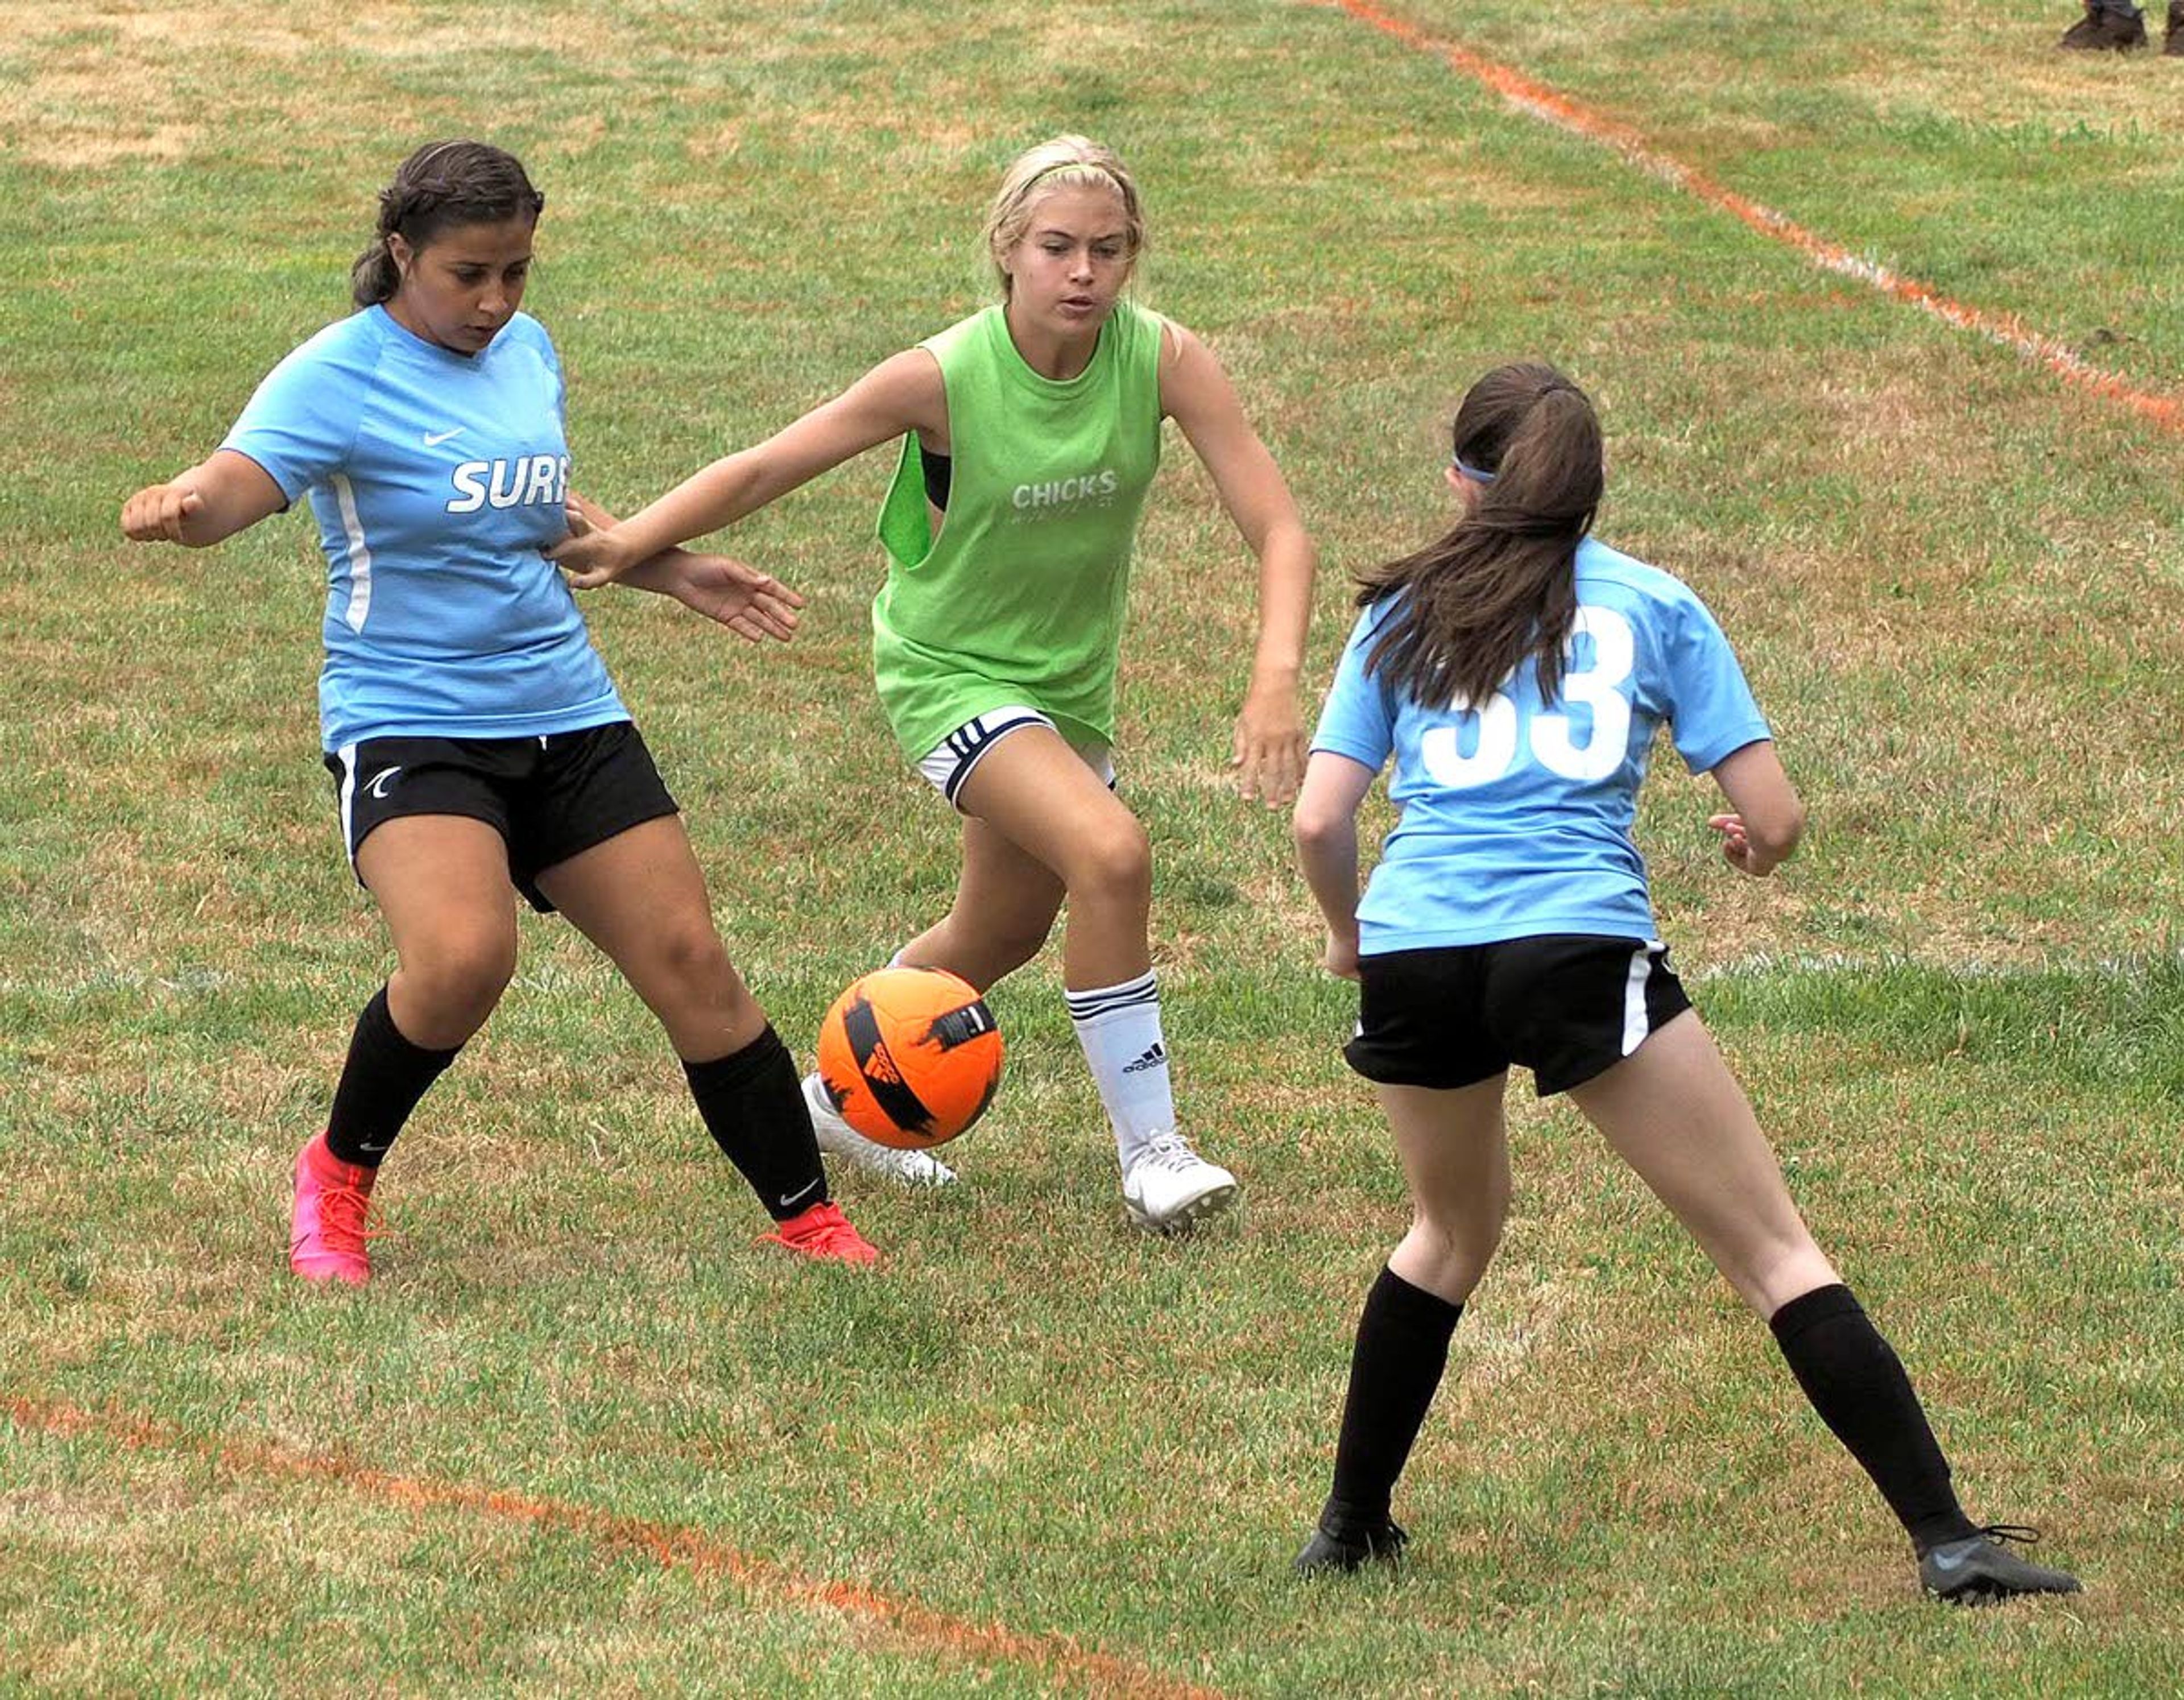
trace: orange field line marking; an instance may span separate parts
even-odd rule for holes
[[[1145,1697],[1145,1700],[1223,1700],[1218,1691],[1171,1678],[1078,1644],[1070,1636],[1015,1632],[998,1625],[972,1622],[853,1583],[810,1577],[783,1564],[745,1553],[699,1530],[489,1487],[391,1474],[337,1457],[295,1452],[269,1442],[192,1434],[167,1424],[116,1411],[90,1411],[64,1402],[6,1395],[0,1407],[22,1430],[61,1435],[93,1435],[131,1450],[193,1454],[240,1475],[322,1481],[354,1489],[371,1497],[418,1509],[451,1508],[567,1532],[700,1574],[724,1575],[749,1592],[826,1607],[875,1624],[910,1647],[983,1664],[1027,1667],[1045,1679],[1102,1696]]]
[[[2059,341],[2026,326],[2013,314],[1991,312],[1956,301],[1926,284],[1852,253],[1655,148],[1635,130],[1522,73],[1382,10],[1367,0],[1324,0],[1407,47],[1439,56],[1452,68],[1488,88],[1519,112],[1610,148],[1635,165],[1798,251],[1821,268],[1858,281],[1961,330],[1971,332],[2037,365],[2071,386],[2123,406],[2164,430],[2184,433],[2184,400],[2142,391],[2121,375],[2095,366]]]

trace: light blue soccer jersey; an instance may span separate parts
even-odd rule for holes
[[[524,737],[582,729],[627,717],[561,574],[540,552],[565,536],[568,465],[562,376],[552,343],[538,322],[519,313],[478,355],[466,357],[418,338],[376,305],[329,326],[295,349],[265,379],[222,445],[261,465],[291,502],[308,491],[330,571],[320,694],[322,744],[331,751],[374,736]]]
[[[1670,723],[1676,748],[1693,772],[1708,771],[1736,750],[1770,735],[1724,633],[1697,596],[1673,577],[1588,538],[1576,551],[1577,617],[1558,700],[1542,703],[1534,665],[1528,660],[1481,709],[1430,707],[1395,695],[1364,671],[1374,634],[1398,603],[1392,596],[1363,610],[1342,657],[1312,744],[1377,771],[1395,757],[1390,796],[1402,811],[1360,905],[1361,955],[1561,934],[1654,938],[1644,864],[1631,836],[1636,800],[1658,727]]]

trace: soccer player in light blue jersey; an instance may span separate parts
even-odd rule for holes
[[[325,1130],[305,1143],[295,1163],[290,1264],[306,1280],[367,1280],[366,1205],[383,1158],[421,1096],[488,1016],[513,974],[518,936],[511,885],[542,912],[558,909],[606,952],[667,1030],[706,1127],[775,1219],[770,1238],[815,1258],[870,1263],[878,1257],[833,1204],[793,1061],[731,962],[714,925],[705,883],[676,808],[595,650],[568,586],[543,551],[567,537],[570,504],[600,527],[613,521],[570,493],[562,373],[551,339],[521,307],[543,198],[510,154],[473,141],[420,148],[382,193],[376,236],[353,270],[355,312],[304,342],[268,375],[220,448],[200,465],[128,500],[121,521],[128,538],[207,547],[309,497],[330,573],[320,700],[326,764],[334,778],[346,852],[387,920],[398,966],[358,1021]],[[653,555],[627,582],[676,598],[749,639],[789,637],[801,599],[740,563],[675,550]]]
[[[1668,725],[1681,759],[1719,783],[1730,808],[1710,821],[1733,867],[1764,878],[1797,847],[1804,815],[1735,656],[1708,610],[1687,587],[1589,537],[1604,486],[1599,426],[1588,399],[1551,366],[1497,367],[1470,389],[1454,419],[1451,482],[1462,511],[1444,538],[1366,577],[1358,618],[1317,730],[1295,817],[1301,863],[1328,924],[1324,966],[1361,984],[1361,1017],[1346,1060],[1375,1085],[1407,1177],[1414,1221],[1368,1294],[1357,1333],[1330,1495],[1296,1568],[1308,1575],[1396,1558],[1406,1538],[1390,1516],[1390,1496],[1445,1368],[1453,1328],[1500,1240],[1511,1187],[1502,1105],[1510,1066],[1530,1067],[1540,1095],[1567,1092],[1763,1317],[1814,1408],[1873,1480],[1910,1536],[1925,1588],[1955,1602],[2076,1590],[2071,1576],[2028,1563],[1997,1543],[2031,1531],[1971,1524],[1954,1496],[1950,1470],[1900,1362],[1812,1240],[1746,1098],[1685,996],[1658,939],[1631,824],[1656,730]],[[1401,812],[1361,900],[1357,813],[1376,776],[1393,761],[1389,794]]]

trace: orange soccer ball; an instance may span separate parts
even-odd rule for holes
[[[898,1148],[926,1149],[954,1140],[974,1123],[987,1107],[999,1084],[1003,1056],[1003,1040],[988,1006],[973,986],[951,973],[934,968],[890,967],[865,975],[850,984],[827,1011],[818,1038],[818,1073],[832,1103],[850,1126],[874,1141]]]

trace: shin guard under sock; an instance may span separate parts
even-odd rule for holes
[[[1950,1485],[1951,1472],[1901,1362],[1846,1286],[1834,1283],[1790,1301],[1774,1313],[1769,1325],[1795,1376],[1816,1412],[1867,1473],[1922,1553],[1933,1545],[1975,1532]]]
[[[343,1163],[369,1168],[378,1166],[422,1096],[456,1057],[462,1047],[432,1051],[416,1045],[400,1033],[391,1017],[386,987],[382,986],[364,1009],[357,1023],[329,1117],[326,1140],[328,1151]]]
[[[739,1051],[714,1061],[682,1063],[693,1095],[713,1140],[739,1170],[775,1221],[784,1221],[830,1198],[798,1072],[789,1052],[769,1023],[758,1038]]]
[[[1384,1267],[1368,1295],[1360,1319],[1339,1440],[1332,1491],[1322,1519],[1322,1527],[1336,1535],[1364,1535],[1379,1530],[1387,1520],[1393,1487],[1406,1464],[1427,1410],[1446,1369],[1450,1340],[1463,1308],[1404,1280],[1391,1269]]]

